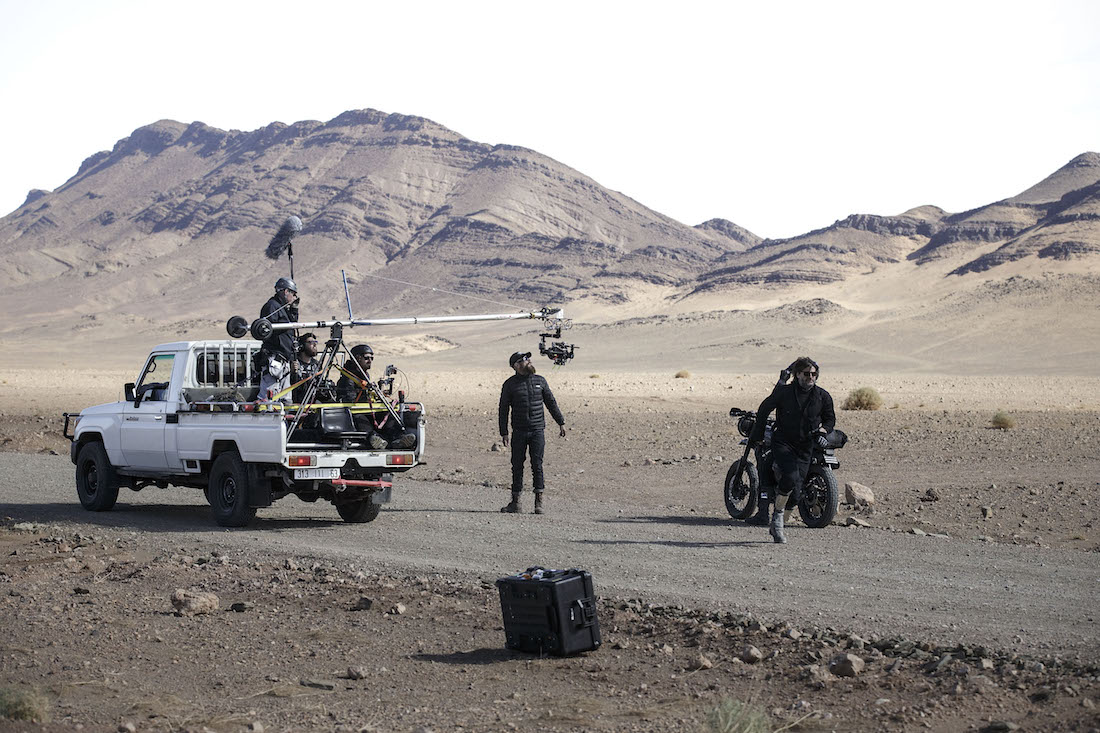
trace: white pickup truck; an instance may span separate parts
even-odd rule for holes
[[[78,414],[65,413],[65,436],[71,440],[71,458],[75,466],[77,494],[84,508],[94,511],[110,510],[122,485],[136,491],[149,486],[180,486],[204,489],[218,525],[243,527],[253,519],[257,509],[291,493],[310,503],[322,498],[334,504],[344,522],[371,522],[392,495],[392,473],[406,471],[420,463],[425,443],[424,407],[418,402],[390,401],[389,409],[378,395],[369,403],[292,406],[257,401],[252,357],[261,342],[248,340],[167,343],[153,348],[136,383],[125,384],[125,400],[86,408]],[[366,434],[356,429],[355,413],[371,413],[377,419],[400,419],[403,431],[416,435],[415,447],[407,450],[372,450]]]

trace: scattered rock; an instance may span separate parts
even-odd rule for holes
[[[492,452],[500,452],[502,447],[501,444],[497,443],[493,443],[490,448],[491,453]]]
[[[925,536],[928,534],[922,530],[918,528],[911,528],[909,533],[918,536]]]
[[[865,662],[861,657],[848,653],[838,655],[831,660],[829,664],[829,671],[837,676],[846,677],[855,677],[865,668]]]
[[[136,727],[134,723],[130,722],[126,722],[118,725],[117,729],[116,729],[118,733],[135,733]]]
[[[353,680],[360,680],[364,679],[368,676],[368,672],[366,668],[362,666],[355,666],[353,667],[349,667],[346,672],[346,678]]]
[[[336,683],[331,681],[314,679],[307,679],[303,678],[299,682],[300,686],[329,691],[335,690]]]
[[[941,496],[938,491],[934,488],[928,488],[924,495],[920,497],[920,501],[925,502],[935,502],[940,500]]]
[[[856,482],[845,482],[845,502],[850,505],[866,505],[870,506],[875,504],[875,497],[873,491],[868,487]]]
[[[749,664],[754,664],[760,661],[765,657],[759,649],[752,645],[746,645],[739,656],[742,661]]]
[[[981,509],[982,516],[984,519],[988,519],[992,518],[993,514],[993,510],[991,506],[982,506]]]
[[[390,609],[389,613],[396,615],[402,615],[406,613],[407,609],[405,605],[401,603],[397,603]]]
[[[849,516],[845,521],[845,525],[848,526],[864,528],[869,528],[871,525],[865,521],[853,516]]]
[[[697,658],[695,659],[693,664],[689,669],[693,671],[712,669],[714,665],[713,661],[704,654],[699,654]]]
[[[979,730],[979,733],[1006,733],[1011,731],[1015,731],[1019,729],[1019,725],[1016,724],[1009,721],[993,721]]]
[[[291,558],[287,558],[284,562],[284,569],[292,571],[297,571],[299,568],[298,564]]]
[[[350,610],[355,611],[364,611],[372,609],[374,603],[373,599],[363,596],[365,597],[360,597]]]
[[[240,613],[254,609],[255,605],[253,602],[246,601],[242,602],[235,602],[230,606],[230,610]]]
[[[190,591],[181,589],[177,589],[171,596],[171,603],[177,615],[196,615],[216,612],[219,607],[219,599],[215,594],[207,592]]]
[[[253,721],[248,725],[248,730],[251,733],[264,733],[265,728],[261,722],[257,721]]]

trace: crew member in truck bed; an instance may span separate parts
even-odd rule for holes
[[[291,365],[295,357],[295,332],[289,329],[275,331],[264,341],[259,353],[259,364],[262,369],[258,396],[259,401],[270,401],[278,394],[288,389],[291,384]],[[261,309],[260,316],[273,324],[298,322],[298,293],[296,284],[290,278],[279,278],[275,285],[275,295],[268,300]],[[278,400],[288,404],[292,402],[292,395],[288,392]]]
[[[297,340],[298,345],[297,356],[293,363],[293,369],[292,383],[296,384],[315,376],[320,369],[321,363],[316,357],[319,352],[319,341],[314,333],[306,333],[299,336]],[[294,389],[293,394],[295,403],[301,404],[311,386],[312,382],[307,382]],[[333,401],[331,395],[326,398],[324,385],[317,385],[318,388],[314,396],[314,402]]]
[[[345,363],[343,370],[357,377],[353,378],[344,373],[337,384],[336,391],[339,402],[348,403],[371,402],[373,397],[377,400],[385,399],[382,395],[375,395],[370,385],[371,381],[369,372],[373,361],[373,350],[368,344],[360,344],[351,349],[352,358]],[[354,420],[358,430],[369,433],[368,442],[374,450],[383,450],[387,448],[407,450],[413,448],[416,443],[416,436],[394,421],[393,417],[383,409],[376,413],[368,412],[354,414]]]

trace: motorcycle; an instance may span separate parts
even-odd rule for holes
[[[742,458],[733,462],[727,473],[724,485],[724,499],[727,510],[732,518],[742,520],[748,519],[755,512],[758,505],[769,501],[768,490],[774,490],[774,481],[763,487],[757,466],[770,466],[771,438],[775,420],[768,418],[765,428],[764,440],[755,446],[750,446],[748,440],[758,417],[756,413],[733,407],[730,411],[731,418],[736,419],[738,432],[744,437],[739,444],[746,447]],[[806,477],[796,499],[800,517],[809,528],[827,527],[835,518],[838,502],[838,484],[833,472],[841,466],[834,452],[847,443],[847,435],[837,429],[825,436],[829,446],[823,449],[815,444]],[[750,453],[755,453],[755,465],[749,461]]]

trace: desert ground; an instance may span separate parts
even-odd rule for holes
[[[794,522],[788,546],[773,546],[763,529],[730,520],[720,497],[725,470],[740,450],[729,407],[755,408],[774,380],[774,373],[723,373],[706,367],[679,378],[669,369],[625,371],[578,359],[561,370],[539,361],[567,418],[568,438],[547,438],[548,514],[503,515],[510,470],[496,430],[496,397],[508,370],[487,360],[456,370],[433,369],[430,357],[403,363],[410,397],[425,402],[429,423],[428,464],[397,478],[394,501],[369,525],[342,525],[331,506],[283,498],[242,531],[216,527],[198,491],[183,489],[124,491],[114,511],[92,515],[78,506],[60,413],[115,398],[137,368],[60,366],[5,370],[0,380],[0,688],[31,697],[49,723],[0,720],[0,730],[286,730],[399,731],[582,730],[637,731],[721,729],[716,713],[762,716],[761,730],[1100,730],[1100,640],[1096,634],[1100,378],[1071,376],[824,373],[822,384],[840,402],[854,387],[875,386],[885,403],[877,412],[838,411],[838,425],[851,436],[836,477],[872,488],[873,507],[841,505],[835,525],[815,531]],[[505,649],[495,579],[533,565],[586,568],[594,575],[604,645],[578,657],[542,659]],[[216,594],[210,612],[178,612],[170,599],[176,590]],[[1011,430],[990,427],[997,409],[1016,419]],[[857,673],[830,664],[843,655],[859,657]],[[868,526],[845,526],[851,516]]]

